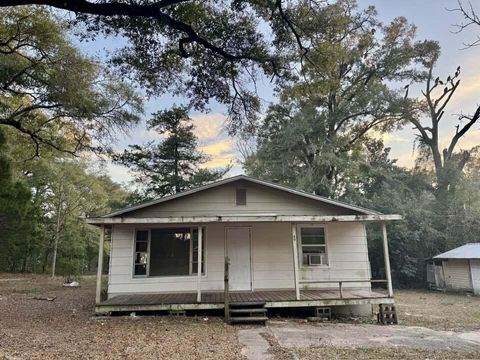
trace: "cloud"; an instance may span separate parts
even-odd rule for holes
[[[224,115],[217,113],[210,114],[194,115],[192,117],[195,128],[195,134],[198,138],[200,142],[206,142],[214,140],[223,135],[226,118]]]
[[[110,162],[106,162],[106,170],[112,180],[118,183],[123,184],[129,187],[128,183],[132,181],[134,179],[133,178],[128,168],[114,164]]]
[[[461,150],[459,149],[467,150],[479,145],[480,145],[480,130],[478,129],[472,130],[471,128],[459,141],[457,145],[456,150]],[[450,133],[450,134],[442,136],[439,141],[441,148],[448,147],[450,143],[454,133]]]
[[[387,145],[394,143],[402,142],[402,143],[411,141],[409,140],[404,138],[394,133],[382,133],[378,131],[371,131],[370,134],[374,139],[382,139],[384,144]]]
[[[449,104],[452,111],[450,112],[456,113],[472,111],[474,110],[474,105],[479,102],[480,98],[480,74],[473,74],[460,82],[459,87],[452,98]]]
[[[200,149],[201,151],[210,156],[211,160],[202,165],[203,167],[208,168],[223,167],[235,162],[237,158],[234,141],[230,137],[225,139],[219,139],[206,145],[201,146]]]
[[[199,141],[199,149],[204,153],[210,157],[209,161],[201,166],[205,168],[211,168],[224,167],[233,164],[237,161],[238,155],[236,151],[234,140],[227,135],[224,130],[226,119],[224,115],[217,113],[194,115],[192,117],[195,128],[195,134]]]
[[[401,166],[408,168],[413,168],[415,164],[415,157],[416,159],[415,153],[414,153],[411,151],[402,154],[398,156],[392,156],[392,157],[397,159],[397,163],[400,167]]]
[[[463,149],[469,149],[473,147],[478,146],[480,145],[480,130],[470,130],[459,142],[459,147]]]
[[[480,128],[475,130],[471,130],[465,135],[461,138],[456,147],[456,151],[463,150],[468,150],[476,146],[480,146]],[[397,153],[392,154],[391,157],[397,159],[397,164],[408,168],[412,168],[415,164],[416,153],[411,150],[399,152],[397,147]],[[441,150],[449,146],[453,133],[450,133],[439,138],[439,143]]]
[[[219,155],[231,152],[233,150],[233,146],[234,144],[232,139],[222,139],[218,141],[207,145],[201,146],[201,150],[208,154],[213,155]]]

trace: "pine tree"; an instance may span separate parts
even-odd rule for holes
[[[156,131],[164,140],[157,142],[151,142],[144,145],[131,145],[122,154],[118,154],[113,157],[115,161],[130,168],[135,174],[135,180],[142,188],[141,198],[149,198],[174,194],[190,188],[220,179],[231,167],[212,169],[201,168],[201,165],[208,161],[209,157],[197,149],[197,138],[194,134],[194,126],[191,119],[188,115],[188,110],[184,107],[174,106],[172,109],[156,112],[147,124],[148,129]]]

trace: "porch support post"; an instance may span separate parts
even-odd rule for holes
[[[202,265],[202,255],[203,239],[202,228],[200,225],[198,228],[198,246],[197,250],[198,250],[197,258],[198,262],[197,263],[197,302],[200,303],[201,301],[201,287]]]
[[[296,224],[292,223],[291,225],[292,237],[293,260],[294,269],[294,278],[295,288],[296,300],[300,300],[299,278],[298,252],[297,239],[297,229]]]
[[[101,232],[99,242],[98,262],[97,271],[96,293],[96,304],[99,304],[101,301],[102,276],[103,270],[103,255],[104,245],[105,227],[103,224],[101,227]]]
[[[393,291],[391,275],[391,271],[389,255],[388,241],[387,236],[386,223],[382,221],[382,237],[383,241],[384,259],[386,277],[387,283],[388,295],[389,297],[393,297]]]

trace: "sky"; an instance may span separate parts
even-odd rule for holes
[[[458,7],[457,0],[358,0],[359,9],[372,5],[376,7],[379,20],[386,23],[399,16],[404,16],[417,27],[417,40],[427,39],[439,41],[442,51],[435,74],[444,78],[455,72],[457,66],[461,66],[461,84],[445,113],[441,130],[441,141],[446,143],[454,131],[457,123],[457,114],[473,112],[480,101],[480,46],[464,49],[463,43],[472,42],[480,32],[480,28],[469,28],[458,34],[455,33],[455,25],[462,21],[460,14],[446,10]],[[199,140],[200,149],[212,158],[205,166],[213,167],[233,165],[229,175],[235,175],[243,172],[240,162],[241,157],[236,144],[236,140],[228,136],[224,129],[225,117],[225,108],[215,103],[211,105],[208,113],[191,113],[196,129],[196,134]],[[386,145],[391,148],[391,157],[398,159],[398,164],[408,167],[413,166],[415,157],[414,148],[415,132],[409,125],[393,133],[381,135]],[[129,144],[142,143],[159,138],[156,134],[147,130],[142,122],[126,136],[121,136],[116,146],[118,151],[124,148]],[[88,54],[104,58],[108,52],[122,43],[109,40],[99,40],[93,43],[78,43],[81,50]],[[171,107],[174,103],[181,104],[181,100],[165,95],[160,98],[147,100],[145,113],[147,117],[153,112]],[[127,168],[107,163],[105,171],[115,181],[129,186],[132,177]],[[469,148],[480,143],[480,129],[477,125],[459,145],[463,148]],[[268,82],[260,87],[260,94],[265,106],[274,101]],[[478,1],[480,6],[480,0],[472,0],[473,5]]]

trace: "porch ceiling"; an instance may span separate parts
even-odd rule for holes
[[[161,224],[196,223],[235,222],[379,222],[397,220],[402,220],[402,215],[354,215],[332,216],[300,215],[280,215],[272,214],[240,215],[235,215],[193,216],[187,217],[159,217],[143,218],[123,217],[101,218],[87,218],[86,222],[93,225],[116,224]]]

